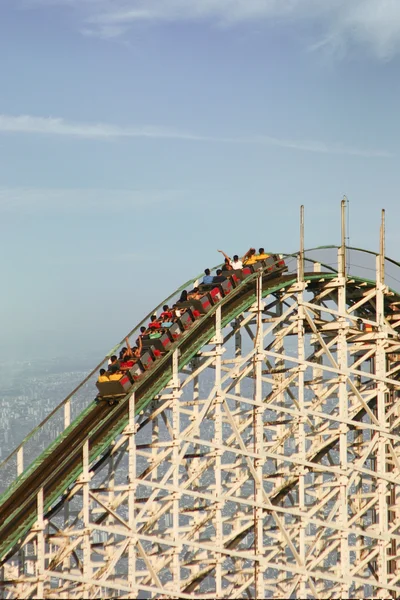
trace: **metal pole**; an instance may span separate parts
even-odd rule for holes
[[[300,205],[300,247],[298,267],[298,280],[303,282],[304,278],[304,205]]]
[[[345,221],[346,201],[345,197],[341,202],[341,245],[339,255],[339,273],[342,277],[346,277],[346,262],[345,258],[346,248],[346,230]]]
[[[386,210],[382,209],[381,216],[380,239],[380,283],[384,286],[385,280],[385,211]]]

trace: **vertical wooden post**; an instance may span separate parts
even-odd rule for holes
[[[130,536],[128,551],[128,581],[130,589],[130,597],[133,599],[138,597],[138,591],[136,585],[136,516],[135,512],[136,478],[136,461],[135,418],[135,395],[133,392],[129,399],[129,421],[128,432],[129,436],[128,447],[128,476],[129,490],[128,505]]]
[[[385,337],[383,329],[385,324],[384,306],[385,284],[385,213],[383,209],[381,215],[379,254],[377,258],[376,291],[376,321],[378,326],[376,334],[375,373],[379,378],[377,385],[377,416],[381,429],[387,429],[386,408],[386,403],[388,396],[387,384],[383,380],[386,376],[386,366]],[[386,461],[386,441],[385,433],[379,432],[378,436],[376,468],[377,473],[376,490],[378,497],[379,534],[387,535],[388,529],[388,505],[387,501],[388,491],[388,482],[381,477],[386,473],[387,468]],[[388,543],[382,540],[379,543],[379,552],[377,564],[378,568],[378,583],[388,584]],[[387,594],[387,590],[380,588],[376,597],[383,599]]]
[[[254,564],[255,598],[265,598],[264,575],[264,571],[260,563],[264,553],[263,511],[261,507],[263,502],[263,465],[264,461],[261,457],[263,453],[264,428],[263,421],[262,394],[262,368],[264,360],[263,347],[264,338],[263,331],[262,313],[263,309],[262,296],[262,274],[260,273],[257,282],[257,334],[255,340],[256,349],[255,362],[255,383],[254,398],[257,403],[253,410],[254,418],[254,452],[257,457],[254,461],[254,469],[257,475],[257,480],[254,485],[254,501],[258,504],[254,509],[254,544],[255,560]]]
[[[179,531],[180,533],[180,513],[179,509],[180,499],[180,494],[178,490],[179,486],[179,470],[180,428],[180,409],[179,402],[180,392],[179,369],[179,361],[178,348],[173,352],[172,361],[172,372],[173,390],[172,413],[173,456],[174,471],[173,472],[173,484],[174,488],[173,497],[173,508],[172,506],[173,516],[172,522],[173,530],[173,538],[175,545],[173,551],[173,565],[172,570],[173,578],[174,592],[179,596],[181,583],[180,566],[180,548],[179,544],[180,538]]]
[[[37,587],[37,598],[44,598],[45,561],[45,557],[44,520],[44,491],[41,487],[37,495],[37,524],[36,528],[37,532],[37,560],[36,565]]]

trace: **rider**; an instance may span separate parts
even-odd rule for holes
[[[232,269],[242,269],[243,265],[244,256],[241,260],[236,253],[233,257],[233,259],[231,258],[221,250],[218,250],[218,252],[222,253],[225,258],[225,266],[228,262]]]

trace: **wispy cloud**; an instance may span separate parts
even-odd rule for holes
[[[39,117],[27,115],[16,116],[0,114],[0,133],[19,133],[64,136],[98,139],[108,139],[125,137],[158,138],[197,140],[202,140],[201,136],[196,136],[189,133],[156,127],[126,128],[114,125],[100,123],[96,124],[86,123],[75,123],[67,121],[61,118],[47,117]]]
[[[107,38],[120,36],[136,23],[140,22],[207,21],[218,25],[233,25],[271,20],[293,20],[312,23],[315,37],[312,48],[324,47],[333,50],[348,48],[354,45],[367,45],[379,58],[387,59],[400,51],[400,0],[20,0],[25,6],[52,5],[65,5],[75,9],[81,17],[82,32],[91,35],[100,35]]]
[[[275,146],[300,151],[328,154],[337,154],[367,157],[392,157],[390,153],[381,150],[356,148],[340,144],[331,144],[314,140],[293,140],[264,135],[234,136],[230,137],[222,136],[211,136],[190,132],[167,128],[147,126],[135,128],[102,123],[93,124],[89,123],[73,123],[60,118],[47,117],[0,115],[0,134],[29,134],[59,136],[88,139],[109,140],[121,138],[147,138],[157,140],[176,140],[192,142]]]

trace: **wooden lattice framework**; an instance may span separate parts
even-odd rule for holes
[[[130,420],[127,428],[95,465],[89,463],[88,443],[82,453],[83,473],[57,507],[45,515],[41,492],[37,496],[38,520],[18,550],[3,566],[2,598],[85,598],[89,597],[164,598],[399,598],[400,494],[400,356],[396,296],[385,284],[382,231],[381,251],[376,260],[376,283],[366,282],[346,274],[344,238],[338,253],[338,271],[335,277],[304,272],[303,249],[298,254],[297,282],[266,292],[260,274],[254,304],[223,328],[220,308],[215,314],[215,334],[187,366],[180,370],[178,350],[172,355],[173,376],[165,390],[137,417],[134,394],[129,398]]]

